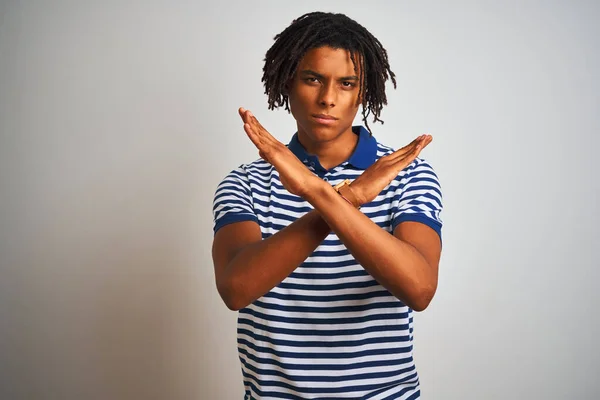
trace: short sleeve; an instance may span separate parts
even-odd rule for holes
[[[215,194],[213,203],[214,233],[224,226],[232,223],[244,221],[258,221],[257,217],[254,210],[250,186],[247,173],[243,167],[239,167],[228,174],[217,187]]]
[[[443,206],[441,188],[438,178],[432,167],[427,162],[422,159],[416,159],[413,163],[398,176],[399,182],[393,198],[392,231],[401,223],[407,221],[420,222],[430,227],[436,231],[441,238],[442,221],[440,217]]]

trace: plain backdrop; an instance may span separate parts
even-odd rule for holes
[[[438,172],[444,195],[444,244],[437,295],[427,310],[415,316],[415,355],[424,399],[600,399],[599,300],[599,173],[600,5],[597,1],[273,1],[206,2],[202,1],[4,1],[0,1],[0,399],[90,399],[133,400],[242,399],[243,388],[236,347],[235,314],[224,306],[215,288],[211,255],[213,194],[218,183],[231,169],[259,157],[244,133],[237,112],[239,105],[251,109],[275,136],[286,144],[296,129],[292,117],[282,110],[268,111],[261,81],[263,56],[277,34],[303,13],[317,10],[343,12],[368,28],[385,45],[398,80],[397,90],[388,85],[389,104],[382,116],[386,124],[371,124],[377,140],[396,148],[429,131],[435,140],[422,154]]]

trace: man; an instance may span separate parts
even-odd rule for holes
[[[397,152],[378,142],[368,131],[367,117],[372,113],[375,123],[386,100],[385,81],[395,79],[382,44],[361,25],[342,14],[310,13],[300,17],[278,35],[266,55],[263,79],[270,109],[284,105],[296,120],[297,130],[287,147],[274,139],[249,110],[239,109],[245,132],[257,148],[261,159],[233,170],[218,186],[214,202],[215,230],[213,256],[217,289],[229,309],[238,310],[238,346],[245,389],[245,399],[343,399],[416,399],[420,397],[419,381],[412,355],[412,311],[426,309],[436,291],[441,244],[441,193],[436,174],[426,161],[416,157],[433,138],[424,134]],[[351,125],[361,105],[365,127]]]

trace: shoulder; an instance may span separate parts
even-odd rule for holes
[[[396,150],[395,149],[391,147],[381,143],[377,141],[377,159],[390,154],[394,152]]]
[[[232,170],[225,176],[221,182],[221,185],[229,181],[245,182],[249,182],[251,177],[258,178],[265,176],[269,176],[274,169],[272,165],[262,159],[258,159],[250,163],[242,164]]]
[[[417,157],[408,166],[398,173],[397,179],[404,180],[402,181],[413,179],[423,179],[435,181],[439,186],[438,177],[433,168],[429,162],[423,158]]]
[[[247,174],[256,175],[261,175],[270,174],[275,168],[269,163],[262,159],[258,159],[250,163],[242,164],[239,168],[244,170]]]
[[[442,194],[441,184],[434,169],[428,161],[422,158],[416,158],[406,167],[398,173],[395,179],[391,182],[390,187],[397,192],[403,193],[405,195],[425,190],[434,192],[441,200]]]
[[[408,178],[416,176],[414,175],[433,176],[437,181],[437,175],[429,161],[419,157],[417,157],[405,168],[399,173],[398,178]]]

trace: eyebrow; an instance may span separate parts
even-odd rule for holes
[[[324,78],[324,76],[314,71],[310,70],[303,70],[299,73],[304,76],[310,75],[320,79]],[[346,81],[348,80],[357,81],[359,80],[358,76],[354,75],[350,76],[341,77],[337,80],[342,80]]]

